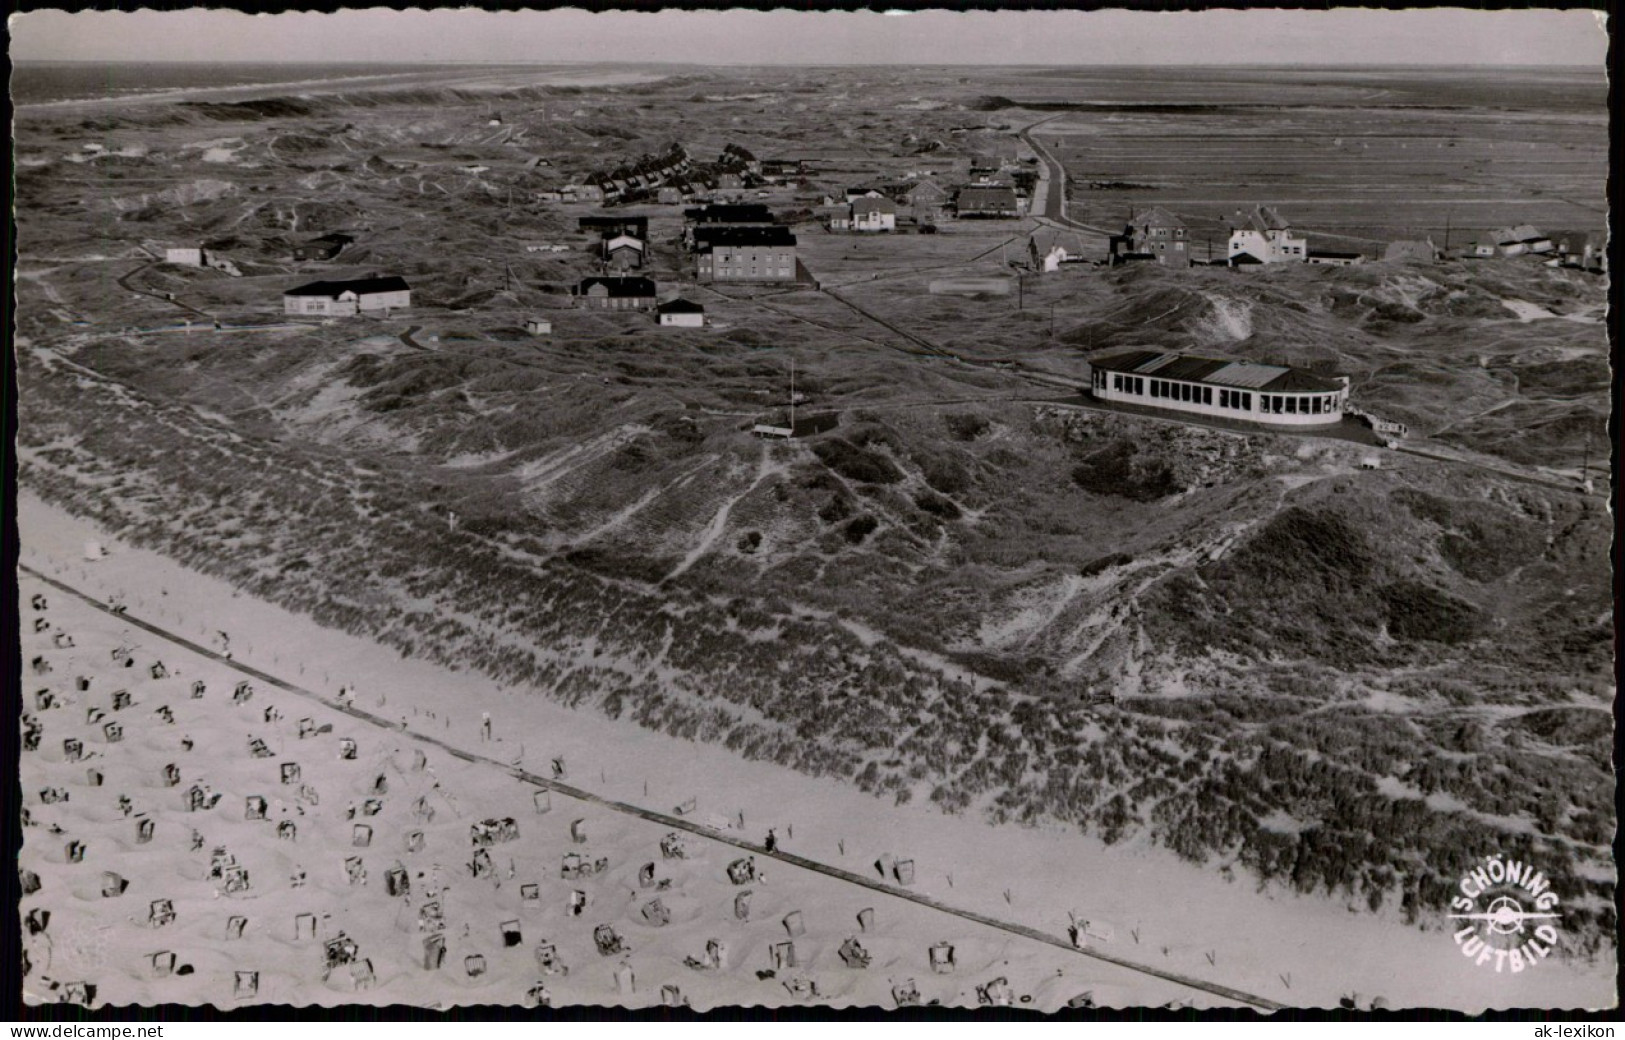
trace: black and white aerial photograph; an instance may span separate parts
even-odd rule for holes
[[[389,1008],[729,1017],[923,1009],[967,1019],[1324,1013],[1617,1009],[1609,215],[1609,9],[425,10],[26,10],[11,14],[15,234],[13,339],[16,788],[20,1019],[119,1009]]]

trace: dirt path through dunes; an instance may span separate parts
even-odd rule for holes
[[[1285,1006],[1263,997],[1091,949],[1077,947],[1065,938],[954,906],[928,896],[784,851],[738,838],[682,816],[662,813],[606,798],[593,793],[463,749],[429,734],[416,732],[350,703],[322,696],[266,672],[231,659],[171,631],[126,612],[115,613],[115,609],[79,589],[20,564],[18,571],[143,631],[267,685],[319,703],[367,723],[439,749],[463,761],[496,769],[532,786],[560,796],[699,836],[749,853],[861,887],[881,895],[925,906],[938,912],[1176,984],[1230,1001],[1266,1010],[1280,1010]]]

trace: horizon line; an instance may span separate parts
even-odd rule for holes
[[[1067,68],[1090,69],[1153,68],[1229,69],[1240,68],[1271,69],[1495,69],[1518,68],[1595,69],[1606,72],[1606,64],[1537,62],[1272,62],[1191,62],[1187,61],[1069,64],[1061,62],[824,62],[769,61],[765,62],[689,61],[615,61],[435,59],[405,60],[268,58],[230,59],[20,58],[12,55],[13,66],[33,64],[82,65],[271,65],[417,67],[428,66],[522,67],[527,68],[609,66],[613,67],[747,68],[756,67],[843,68],[871,67],[900,68]]]

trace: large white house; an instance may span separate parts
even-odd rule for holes
[[[1330,378],[1290,367],[1136,349],[1091,361],[1091,393],[1097,399],[1171,411],[1278,426],[1309,426],[1334,424],[1340,421],[1348,407],[1349,385],[1347,377]]]
[[[285,313],[295,315],[349,316],[362,312],[383,311],[410,306],[410,287],[399,275],[360,279],[314,282],[288,290],[283,294]]]
[[[1232,264],[1250,262],[1268,263],[1291,262],[1306,262],[1309,254],[1307,239],[1293,236],[1288,222],[1272,207],[1262,205],[1256,208],[1244,224],[1233,229],[1228,246],[1228,258]]]

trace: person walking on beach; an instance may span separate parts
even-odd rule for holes
[[[775,830],[770,829],[765,840],[765,848],[768,853],[772,853],[776,851],[777,847],[777,842]]]
[[[492,731],[492,722],[490,713],[486,712],[482,714],[482,740],[487,741],[491,741]]]

